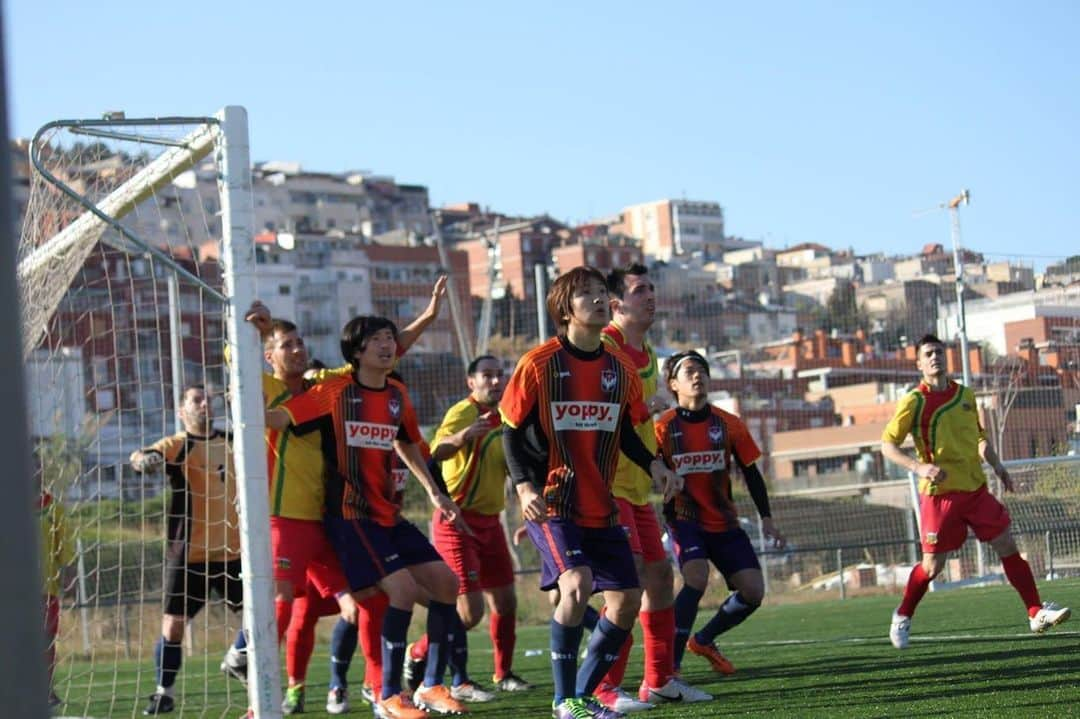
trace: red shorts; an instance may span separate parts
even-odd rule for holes
[[[441,512],[436,510],[432,519],[432,540],[435,547],[449,567],[454,571],[459,580],[459,595],[514,584],[513,566],[505,534],[497,515],[486,515],[462,509],[462,516],[475,536],[464,535],[441,518]]]
[[[667,557],[662,543],[662,535],[659,522],[655,511],[650,504],[636,505],[624,498],[614,497],[619,510],[620,523],[627,532],[631,550],[633,554],[641,555],[644,562],[649,563],[660,561],[666,561]]]
[[[271,516],[271,545],[274,568],[273,575],[275,580],[292,582],[295,595],[303,594],[309,580],[323,597],[329,597],[348,590],[348,584],[322,522],[311,520],[303,520]]]
[[[973,492],[952,492],[934,496],[922,494],[920,511],[923,551],[929,553],[945,553],[959,549],[965,542],[969,525],[979,541],[987,542],[997,537],[1010,526],[1010,517],[1007,508],[993,496],[985,485]]]

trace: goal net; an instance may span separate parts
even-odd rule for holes
[[[53,122],[43,127],[31,142],[21,184],[25,190],[18,267],[34,479],[40,487],[45,595],[56,597],[45,619],[55,660],[51,685],[66,716],[132,716],[141,714],[158,685],[165,595],[181,591],[187,614],[205,591],[188,572],[179,586],[167,587],[182,551],[189,565],[205,559],[208,584],[228,584],[228,561],[244,556],[245,609],[250,643],[271,648],[250,681],[256,705],[276,711],[277,661],[271,627],[265,477],[257,339],[242,327],[242,307],[251,302],[251,203],[246,118],[242,108],[227,108],[215,117]],[[185,716],[234,716],[248,706],[248,696],[240,682],[228,682],[218,666],[246,618],[213,592],[208,603],[187,625],[182,642],[182,664],[171,689],[177,712]],[[190,437],[201,433],[180,418],[186,388],[204,387],[212,426],[204,429],[232,436],[234,467],[205,467],[210,480],[185,482],[183,469],[209,462],[213,451]],[[165,449],[166,462],[154,471],[134,472],[131,453],[186,431],[179,443],[189,459]],[[237,361],[231,366],[224,361],[227,344]]]

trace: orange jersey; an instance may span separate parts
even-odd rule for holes
[[[602,345],[596,353],[587,353],[570,345],[564,338],[553,338],[530,351],[520,360],[504,392],[499,412],[507,424],[517,428],[534,416],[548,444],[547,478],[543,491],[549,516],[572,519],[583,527],[604,527],[617,525],[618,511],[610,492],[619,453],[623,415],[630,412],[635,423],[643,421],[642,386],[636,370],[622,353],[609,351]]]
[[[656,437],[661,457],[670,468],[684,478],[684,489],[664,508],[667,518],[697,522],[705,531],[720,532],[738,528],[738,516],[732,496],[731,473],[733,456],[744,465],[750,465],[762,455],[741,418],[711,405],[697,412],[677,408],[666,411],[656,422]]]
[[[297,433],[320,430],[327,476],[326,495],[327,515],[350,519],[369,519],[383,526],[393,526],[399,519],[406,474],[393,472],[394,441],[398,439],[411,443],[419,443],[421,436],[414,410],[403,384],[390,379],[382,389],[363,387],[351,375],[329,379],[280,405],[289,415]]]

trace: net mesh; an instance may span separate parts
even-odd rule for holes
[[[218,248],[221,231],[213,149],[218,129],[210,123],[156,124],[82,127],[57,126],[40,133],[33,150],[41,165],[32,171],[18,256],[28,393],[37,480],[53,511],[42,511],[43,533],[50,548],[43,566],[47,592],[59,598],[59,628],[53,640],[56,659],[52,685],[67,713],[91,716],[139,715],[157,684],[153,648],[162,631],[162,596],[167,564],[166,528],[171,521],[186,521],[186,512],[170,502],[165,473],[134,473],[128,455],[180,430],[177,401],[185,386],[204,385],[209,395],[216,428],[228,431],[223,354],[225,330]],[[224,684],[217,664],[242,621],[216,598],[187,627],[183,664],[174,688],[178,711],[194,716],[220,716],[246,707],[244,690]],[[209,492],[189,495],[191,507],[218,502]],[[77,194],[125,230],[90,211],[71,194]],[[47,174],[71,190],[65,193]]]

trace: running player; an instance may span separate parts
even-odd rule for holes
[[[917,342],[916,365],[923,376],[919,385],[902,398],[882,437],[882,453],[886,458],[920,477],[920,530],[922,537],[922,561],[912,569],[901,603],[893,615],[889,634],[892,645],[899,649],[908,647],[911,617],[931,582],[943,569],[948,552],[960,549],[966,540],[969,526],[979,541],[988,542],[1000,556],[1005,575],[1026,605],[1031,631],[1040,633],[1070,618],[1070,609],[1051,602],[1042,603],[1029,564],[1023,559],[1009,530],[1011,519],[1006,508],[988,490],[982,464],[989,464],[1007,492],[1014,489],[1010,476],[990,444],[980,424],[974,391],[947,378],[943,343],[934,335],[926,335]],[[912,458],[899,448],[909,434],[913,436],[918,459]]]
[[[604,276],[592,267],[578,267],[556,279],[547,296],[548,313],[558,327],[558,336],[529,351],[519,362],[500,403],[506,459],[519,497],[529,536],[542,559],[541,589],[559,588],[560,595],[551,624],[551,649],[554,680],[553,718],[621,717],[595,700],[592,694],[618,654],[640,608],[641,590],[626,534],[619,524],[619,513],[610,490],[620,449],[653,477],[669,497],[681,487],[681,480],[652,455],[632,428],[647,415],[637,371],[623,353],[607,350],[600,338],[609,318],[608,295]],[[598,621],[580,670],[576,667],[587,598],[596,591],[603,591],[608,615]],[[534,476],[542,478],[543,486],[534,483]]]
[[[686,648],[708,660],[716,672],[734,674],[734,667],[715,645],[714,638],[741,623],[759,607],[764,595],[764,581],[760,565],[747,533],[740,527],[732,496],[731,473],[734,466],[739,466],[760,518],[763,533],[780,549],[787,542],[772,520],[765,483],[755,462],[762,455],[741,419],[707,403],[709,364],[697,351],[674,354],[665,364],[665,380],[678,405],[664,413],[656,422],[656,438],[662,459],[685,479],[683,490],[665,506],[665,515],[685,584],[675,601],[675,667],[678,671]],[[721,572],[732,592],[709,622],[692,637],[690,633],[709,578],[709,561]]]

